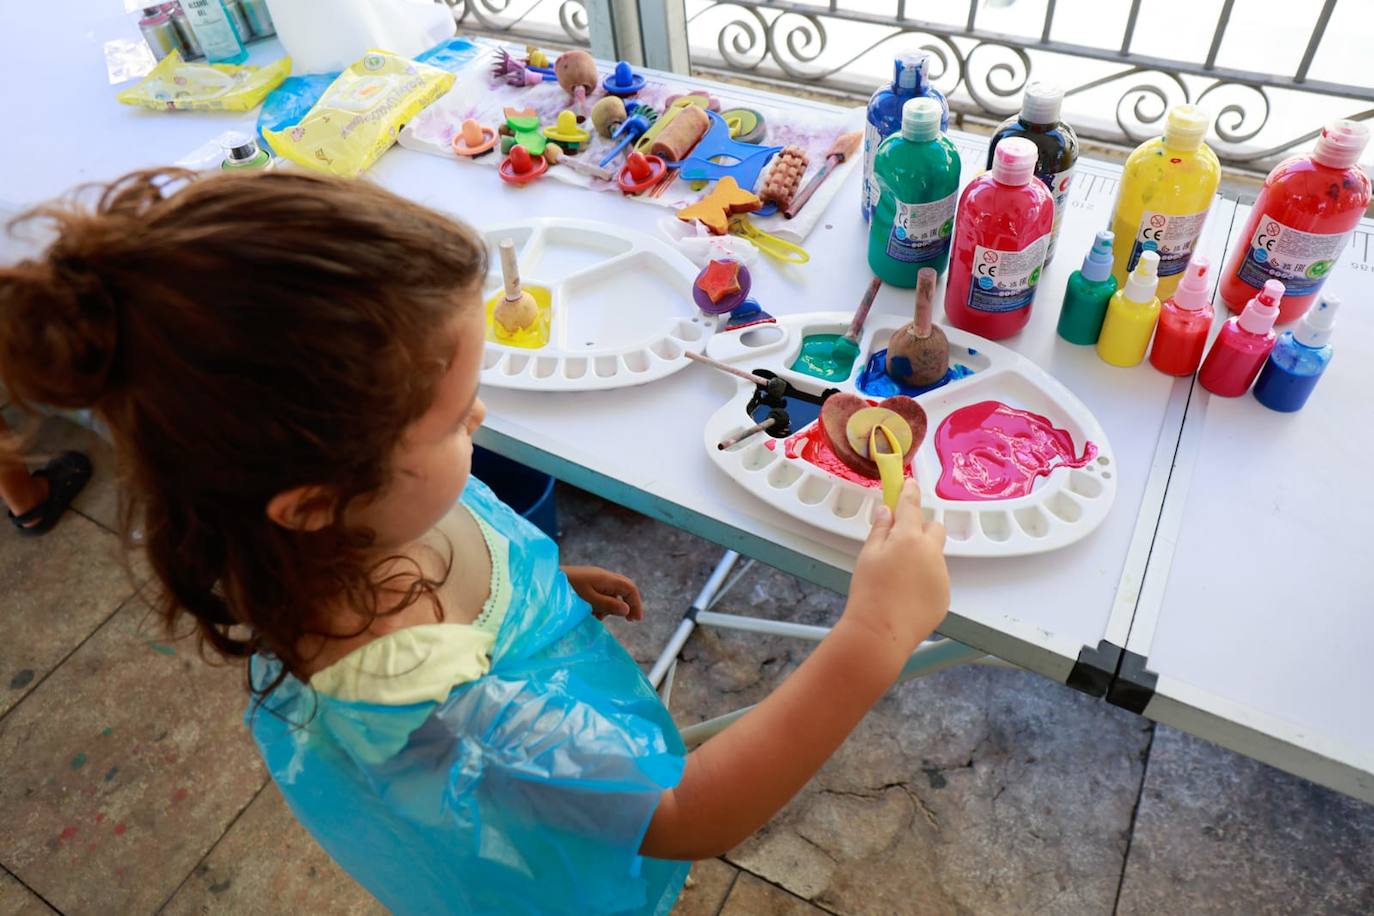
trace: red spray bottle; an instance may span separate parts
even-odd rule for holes
[[[1043,182],[1032,180],[1039,151],[1029,140],[1012,136],[996,145],[992,170],[970,182],[961,196],[954,227],[945,300],[946,317],[952,325],[990,339],[1001,339],[1017,333],[1028,323],[1053,224],[1054,202]]]
[[[1237,247],[1224,272],[1219,294],[1229,311],[1237,313],[1268,279],[1280,280],[1286,288],[1278,323],[1295,321],[1307,311],[1371,200],[1371,181],[1357,163],[1370,138],[1369,128],[1358,121],[1340,120],[1325,126],[1313,152],[1282,161],[1268,176],[1241,236],[1248,244]]]

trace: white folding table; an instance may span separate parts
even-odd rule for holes
[[[1373,798],[1369,717],[1355,692],[1341,693],[1337,671],[1353,673],[1371,643],[1369,577],[1353,520],[1370,498],[1337,491],[1323,442],[1371,442],[1369,431],[1349,428],[1367,410],[1356,397],[1357,383],[1370,380],[1368,326],[1358,315],[1370,275],[1343,268],[1334,283],[1350,289],[1338,345],[1344,349],[1308,411],[1279,421],[1250,400],[1209,407],[1205,422],[1190,380],[1164,378],[1147,366],[1119,370],[1054,335],[1065,281],[1110,213],[1119,167],[1082,159],[1055,261],[1044,273],[1031,323],[1008,343],[1066,384],[1096,414],[1118,456],[1116,505],[1098,530],[1068,549],[1016,559],[951,559],[952,607],[941,633],[972,649],[945,642],[934,667],[987,653],[1090,693],[1133,702],[1118,669],[1158,673],[1144,711],[1364,798]],[[555,394],[484,389],[490,413],[480,444],[621,504],[825,587],[845,591],[858,544],[803,525],[754,497],[715,469],[702,451],[702,423],[734,390],[732,381],[698,365],[651,385],[604,392]],[[11,94],[12,124],[0,177],[0,204],[14,211],[57,195],[79,182],[112,178],[131,169],[174,161],[229,127],[251,128],[257,114],[151,113],[118,105],[105,73],[104,43],[138,37],[132,19],[104,0],[82,0],[57,17],[33,4],[17,8],[0,40],[0,75],[26,91]],[[546,181],[516,191],[501,184],[491,171],[395,148],[372,169],[371,178],[392,190],[480,225],[531,216],[572,216],[616,222],[652,235],[666,211]],[[868,280],[856,171],[806,243],[813,259],[802,267],[761,262],[753,272],[755,297],[774,315],[854,307]],[[1207,576],[1234,568],[1237,541],[1264,532],[1272,555],[1257,558],[1270,577],[1207,593]],[[1200,248],[1219,263],[1237,217],[1235,202],[1217,199]],[[1279,469],[1291,495],[1277,511],[1254,491]],[[956,132],[967,176],[981,168],[985,140]],[[912,294],[884,287],[874,310],[908,314]],[[1324,559],[1341,573],[1302,586],[1302,569]],[[253,46],[254,61],[272,60],[281,50],[270,41]],[[719,92],[741,99],[752,91],[720,86]],[[816,105],[769,95],[771,105]],[[1264,430],[1302,430],[1278,441]],[[1280,729],[1265,716],[1297,723]],[[1191,470],[1191,497],[1180,487]],[[1371,695],[1367,673],[1358,688]],[[1203,599],[1219,606],[1199,612]]]

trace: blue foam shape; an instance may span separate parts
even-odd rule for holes
[[[730,136],[728,124],[719,114],[706,110],[711,126],[685,160],[668,163],[669,167],[679,169],[679,178],[691,181],[703,180],[712,181],[725,177],[733,177],[741,189],[752,190],[768,161],[781,150],[781,146],[765,147],[739,141]],[[737,160],[727,164],[710,161],[719,156]]]

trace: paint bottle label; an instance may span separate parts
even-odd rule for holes
[[[870,122],[866,124],[864,146],[863,199],[863,208],[866,215],[870,215],[872,211],[877,205],[880,193],[877,183],[874,179],[874,166],[877,153],[883,139],[875,125]]]
[[[1156,251],[1160,258],[1157,275],[1163,277],[1182,273],[1186,268],[1207,216],[1208,210],[1190,214],[1165,214],[1145,209],[1126,268],[1127,273],[1133,270],[1142,252],[1148,250]]]
[[[243,53],[243,48],[234,28],[220,0],[184,0],[182,5],[190,21],[193,30],[205,54],[210,61],[231,59]]]
[[[1240,265],[1239,278],[1245,283],[1258,289],[1269,279],[1277,279],[1285,285],[1285,296],[1298,297],[1315,293],[1328,275],[1350,235],[1350,231],[1330,234],[1304,232],[1287,226],[1265,214],[1260,220],[1246,256]]]
[[[900,201],[896,201],[896,211],[886,250],[887,255],[895,260],[910,263],[917,263],[937,260],[947,254],[950,244],[957,201],[957,191],[938,201],[912,204]]]
[[[1062,219],[1068,205],[1068,199],[1074,170],[1072,166],[1067,169],[1058,173],[1039,176],[1050,192],[1054,201],[1054,208],[1053,221],[1049,246],[1046,255],[1046,261],[1052,258]]]
[[[975,247],[973,262],[973,276],[969,291],[969,308],[984,312],[1007,312],[1030,307],[1043,266],[1049,235],[1044,235],[1020,251],[1003,251],[979,245]]]

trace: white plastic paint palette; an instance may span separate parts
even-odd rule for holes
[[[951,347],[952,362],[973,370],[973,374],[917,396],[929,419],[927,434],[911,462],[921,489],[925,518],[940,520],[948,530],[946,554],[958,556],[1015,556],[1053,550],[1077,541],[1099,525],[1109,510],[1116,492],[1116,460],[1102,428],[1084,405],[1060,383],[1021,355],[977,336],[944,325]],[[1059,467],[1037,479],[1029,495],[1013,499],[971,501],[943,499],[934,492],[942,470],[934,442],[941,423],[956,410],[983,401],[996,401],[1040,415],[1071,435],[1076,454],[1083,455],[1087,441],[1096,445],[1097,457],[1082,468]],[[873,514],[881,503],[881,489],[843,480],[801,457],[788,456],[783,439],[760,433],[723,452],[716,443],[752,425],[747,407],[757,388],[743,381],[733,398],[710,418],[703,433],[706,452],[722,470],[759,498],[804,522],[859,541],[867,537]],[[861,354],[845,382],[828,382],[790,369],[807,335],[843,333],[852,315],[833,312],[783,316],[778,323],[714,336],[707,354],[750,371],[765,370],[786,380],[797,390],[817,396],[832,387],[878,401],[855,384],[868,358],[907,320],[895,315],[870,315],[861,343]],[[805,429],[820,435],[815,423]]]
[[[507,237],[515,242],[522,285],[547,288],[551,295],[550,337],[544,347],[528,348],[487,339],[481,376],[482,384],[509,388],[562,391],[604,389],[642,384],[667,376],[689,364],[685,351],[702,351],[718,320],[701,313],[690,296],[697,269],[684,257],[660,241],[611,224],[565,219],[542,218],[490,227],[482,233],[489,249],[490,268],[483,287],[484,302],[503,288],[497,246]]]

